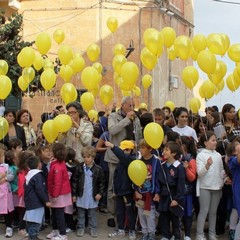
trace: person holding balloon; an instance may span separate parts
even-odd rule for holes
[[[59,138],[59,142],[63,143],[68,147],[69,147],[73,148],[76,152],[76,160],[80,162],[83,162],[83,157],[82,159],[81,151],[84,146],[91,146],[92,142],[93,134],[93,127],[91,123],[83,119],[84,115],[83,114],[83,109],[80,103],[76,101],[75,102],[71,102],[66,105],[67,113],[71,118],[72,120],[72,127],[66,133],[62,134]]]
[[[134,151],[135,145],[133,141],[129,140],[123,140],[120,144],[120,146],[115,146],[111,143],[105,140],[105,146],[110,147],[114,154],[118,157],[119,161],[115,171],[113,184],[114,186],[114,193],[116,196],[116,213],[118,229],[112,233],[107,236],[110,238],[117,238],[125,236],[125,216],[127,217],[129,232],[129,239],[132,240],[136,239],[135,228],[134,197],[134,191],[132,187],[132,182],[128,175],[128,165],[136,159],[136,154]],[[139,171],[138,174],[142,174]]]
[[[147,143],[145,139],[142,139],[139,144],[140,150],[141,155],[142,155],[141,159],[145,164],[147,168],[147,175],[142,184],[135,187],[135,193],[136,205],[138,209],[138,215],[140,222],[142,230],[143,236],[142,234],[141,240],[155,240],[156,224],[155,219],[156,213],[155,202],[159,202],[160,198],[159,196],[160,192],[160,187],[159,182],[157,179],[160,173],[160,161],[156,156],[152,154],[152,147]],[[130,177],[133,181],[132,177],[135,177],[130,175]]]

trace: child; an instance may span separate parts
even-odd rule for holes
[[[14,178],[14,176],[8,164],[4,163],[4,150],[0,148],[0,197],[0,203],[1,201],[0,208],[0,214],[3,214],[4,216],[6,227],[6,232],[5,236],[6,238],[10,238],[13,236],[12,221],[13,210],[14,210],[13,200],[10,183]]]
[[[11,149],[14,153],[17,158],[18,156],[18,155],[21,151],[22,153],[23,148],[22,147],[22,141],[20,139],[16,138],[9,140],[9,144],[8,147],[10,151]]]
[[[191,240],[191,236],[190,238],[192,225],[193,201],[193,194],[195,193],[194,188],[195,190],[196,170],[196,148],[195,143],[193,138],[185,136],[181,136],[182,152],[183,152],[182,161],[186,176],[185,181],[185,187],[184,198],[185,202],[184,207],[184,213],[183,220],[185,236],[184,240]]]
[[[205,147],[198,153],[196,158],[198,179],[197,180],[197,196],[199,196],[200,211],[197,218],[197,233],[196,240],[205,240],[204,229],[205,221],[208,214],[209,232],[209,240],[217,240],[216,233],[216,220],[217,208],[222,194],[223,180],[225,176],[222,159],[221,155],[215,150],[217,145],[217,139],[213,131],[207,131],[206,134],[202,135],[200,139],[201,145]]]
[[[159,195],[160,191],[159,186],[159,182],[157,181],[157,177],[159,173],[160,167],[160,161],[156,156],[151,153],[152,149],[147,143],[144,138],[139,142],[140,152],[142,156],[141,160],[146,164],[148,171],[147,177],[145,181],[141,187],[136,187],[135,196],[136,200],[136,204],[138,208],[138,215],[140,222],[142,230],[143,235],[141,240],[155,240],[155,234],[156,228],[155,217],[156,213],[155,208],[155,202],[159,202]]]
[[[114,146],[113,144],[107,141],[105,143],[106,146],[111,148],[114,154],[118,157],[119,161],[114,174],[114,193],[116,196],[116,212],[118,227],[119,229],[108,235],[110,238],[123,237],[125,236],[124,226],[125,224],[125,216],[127,217],[129,232],[129,239],[132,240],[136,239],[135,228],[134,200],[134,191],[132,187],[132,183],[128,175],[128,167],[131,162],[136,159],[136,155],[133,151],[135,147],[133,141],[125,140],[121,142],[119,147]]]
[[[97,227],[96,212],[96,208],[98,207],[98,203],[104,192],[104,174],[102,168],[94,163],[94,159],[96,155],[96,149],[91,146],[83,147],[81,154],[84,160],[84,162],[78,165],[75,172],[73,176],[72,186],[73,202],[76,202],[77,207],[78,211],[77,234],[78,237],[83,237],[85,229],[85,212],[87,209],[89,220],[90,230],[90,234],[93,238],[98,236],[96,228]]]
[[[71,185],[72,185],[72,177],[75,171],[76,171],[76,167],[78,163],[79,162],[75,160],[76,154],[75,150],[73,148],[69,147],[67,147],[66,164],[69,177]],[[66,232],[68,233],[72,232],[76,229],[73,218],[74,207],[72,203],[70,206],[66,206],[64,209],[66,226]]]
[[[23,219],[27,222],[27,226],[28,238],[30,240],[35,240],[39,239],[38,236],[39,232],[42,222],[44,214],[44,205],[50,207],[50,203],[46,189],[45,182],[41,169],[41,163],[39,158],[35,156],[31,156],[33,157],[28,158],[27,164],[28,164],[29,171],[26,176],[25,190],[24,199],[26,206],[26,211]]]
[[[18,155],[18,189],[17,193],[18,199],[17,199],[15,208],[17,212],[19,224],[18,222],[19,232],[19,234],[23,236],[26,235],[25,226],[25,222],[23,219],[25,212],[24,192],[25,176],[26,176],[28,172],[27,159],[35,155],[33,151],[32,151],[26,150],[28,151],[20,152]]]
[[[158,176],[158,180],[160,185],[160,199],[158,209],[160,211],[161,225],[161,232],[163,235],[163,240],[171,239],[172,235],[175,240],[180,240],[181,236],[180,227],[180,218],[177,214],[177,212],[183,212],[184,200],[185,178],[185,171],[183,166],[179,160],[181,152],[179,145],[175,142],[170,141],[165,144],[163,151],[163,155],[166,160],[162,163],[161,170]],[[170,221],[172,224],[172,231],[171,233],[170,226]]]
[[[68,206],[72,204],[71,193],[71,188],[67,168],[65,163],[66,155],[66,148],[64,144],[58,143],[54,143],[52,147],[53,156],[53,160],[50,164],[50,169],[48,174],[47,187],[51,204],[52,216],[52,227],[53,229],[51,233],[47,235],[47,239],[58,240],[67,240],[65,225],[64,211],[64,207]]]

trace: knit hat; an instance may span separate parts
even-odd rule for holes
[[[123,150],[128,149],[134,149],[135,146],[134,145],[133,141],[127,140],[125,140],[121,142],[119,148]]]

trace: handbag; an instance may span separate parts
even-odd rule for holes
[[[179,218],[182,218],[184,215],[184,207],[179,204],[175,206],[169,206],[169,211],[173,214]],[[160,164],[163,172],[164,177],[166,184],[167,189],[170,199],[171,203],[173,199],[171,194],[169,186],[167,180],[166,174],[163,168],[162,164]]]

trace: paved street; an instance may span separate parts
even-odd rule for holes
[[[114,230],[113,228],[109,228],[107,225],[107,217],[100,214],[98,214],[98,234],[99,234],[98,238],[94,238],[100,240],[104,240],[108,239],[108,234]],[[89,235],[89,231],[87,229],[84,237],[77,237],[75,233],[76,232],[70,233],[68,235],[68,239],[71,240],[75,240],[77,239],[82,240],[92,240],[93,238]],[[50,226],[45,229],[45,230],[40,232],[40,236],[38,236],[42,239],[46,239],[46,235],[50,232],[51,232],[51,228]],[[5,231],[5,226],[2,222],[0,225],[0,239],[7,239],[4,237]],[[17,240],[21,240],[25,238],[23,238],[17,234],[17,230],[15,228],[14,232],[14,236],[10,239]],[[225,235],[222,235],[217,239],[222,240],[227,240],[228,238],[227,232]],[[196,222],[194,222],[193,226],[193,230],[192,239],[194,240],[195,238],[195,228]],[[138,240],[141,236],[141,233],[139,233],[137,234]],[[161,236],[157,236],[156,239],[157,240],[161,239]],[[121,239],[128,239],[128,234],[126,234],[126,237]]]

